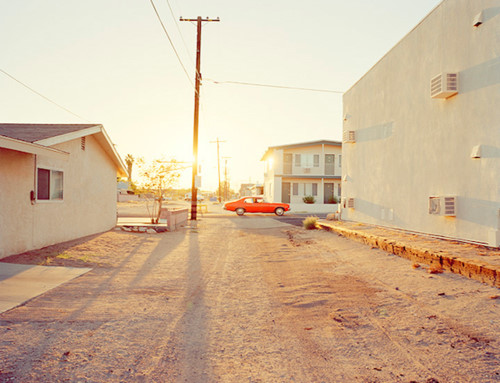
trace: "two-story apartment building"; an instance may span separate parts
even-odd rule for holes
[[[496,247],[500,246],[500,108],[500,0],[444,0],[349,90],[343,95],[344,121],[342,219],[397,228],[485,244]]]
[[[266,162],[264,178],[264,196],[268,201],[290,203],[293,210],[322,211],[332,211],[336,208],[332,205],[340,198],[341,192],[342,143],[337,141],[320,140],[316,141],[269,147],[261,160]],[[312,196],[315,200],[314,204],[307,206],[302,199],[307,196]]]

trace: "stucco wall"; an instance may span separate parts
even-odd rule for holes
[[[356,131],[356,142],[343,144],[343,198],[355,197],[355,209],[343,209],[342,219],[378,224],[497,245],[493,239],[498,235],[500,200],[500,65],[500,0],[447,0],[440,5],[382,59],[344,95],[344,130]],[[457,72],[459,76],[459,93],[447,100],[430,98],[430,79],[441,72]],[[429,214],[429,196],[457,196],[457,217],[448,217]],[[472,148],[482,144],[483,158],[471,159]],[[482,10],[484,24],[473,29],[472,20]]]
[[[32,208],[30,200],[30,191],[34,189],[34,155],[22,153],[16,151],[0,148],[0,258],[16,252],[25,250],[31,247],[34,227],[33,222]]]
[[[84,152],[80,147],[80,139],[56,145],[53,147],[71,153],[67,161],[41,156],[35,156],[0,149],[0,203],[2,207],[0,214],[0,257],[69,240],[111,229],[116,224],[116,168],[95,139],[91,136],[86,138],[86,146]],[[64,194],[63,201],[41,201],[31,204],[29,194],[34,188],[35,160],[38,167],[64,171]]]

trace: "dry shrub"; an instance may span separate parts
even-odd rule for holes
[[[413,263],[412,268],[416,269],[419,268],[420,268],[420,264],[416,263]]]
[[[306,218],[305,218],[303,222],[303,227],[308,230],[313,230],[317,228],[317,225],[318,217],[311,216]]]

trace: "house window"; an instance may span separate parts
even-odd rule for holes
[[[342,165],[341,166],[342,159],[342,155],[338,155],[338,159],[339,165],[337,166],[341,167]]]
[[[37,200],[63,200],[63,172],[61,171],[38,168],[37,171]]]
[[[296,167],[300,167],[301,165],[301,154],[295,154],[295,165]]]
[[[81,137],[81,150],[84,151],[85,151],[86,147],[86,137]]]
[[[318,184],[316,183],[312,183],[312,194],[313,196],[317,196],[318,194]]]
[[[298,183],[294,183],[292,184],[293,188],[293,195],[297,196],[299,192],[299,185]]]
[[[319,167],[319,161],[320,157],[319,154],[315,154],[314,157],[313,162],[314,160],[313,165],[315,167]]]
[[[339,182],[338,187],[338,195],[340,198],[341,194],[341,185]]]

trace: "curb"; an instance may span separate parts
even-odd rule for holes
[[[452,254],[442,251],[434,251],[406,243],[399,242],[394,240],[342,227],[323,221],[318,221],[318,225],[327,230],[333,231],[342,236],[380,249],[393,254],[413,261],[427,264],[433,266],[439,266],[444,270],[470,278],[495,287],[500,288],[500,266],[493,265],[488,263],[456,256]]]

